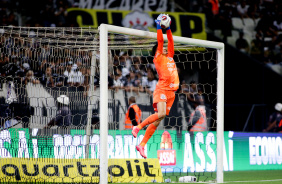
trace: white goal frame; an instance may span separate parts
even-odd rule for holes
[[[220,42],[216,42],[196,39],[181,37],[177,36],[173,36],[174,42],[192,45],[196,46],[212,48],[217,49],[217,115],[217,125],[216,129],[217,139],[217,164],[216,179],[217,183],[223,183],[223,152],[224,130],[224,44]],[[141,37],[155,39],[157,38],[157,33],[116,26],[105,24],[101,24],[99,28],[100,44],[100,112],[103,112],[103,114],[108,114],[108,34],[109,32],[122,34]],[[104,116],[100,116],[100,184],[108,184],[108,116],[106,115]],[[167,41],[167,37],[164,33],[164,40]]]

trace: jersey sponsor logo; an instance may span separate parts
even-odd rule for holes
[[[179,85],[179,83],[175,84],[172,83],[168,86],[171,88],[178,87]]]
[[[175,63],[167,63],[167,67],[170,68],[174,67],[175,65]]]
[[[160,54],[158,51],[155,56],[156,59]]]
[[[174,58],[168,57],[167,57],[171,62],[173,59]]]
[[[163,94],[161,94],[160,98],[162,99],[166,99],[166,96]]]
[[[172,71],[176,70],[175,63],[169,63],[168,61],[167,66],[168,70],[172,72]]]

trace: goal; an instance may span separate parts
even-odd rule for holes
[[[176,56],[178,60],[177,64],[182,64],[185,68],[185,62],[192,64],[193,61],[199,64],[199,68],[201,68],[202,63],[206,62],[208,69],[212,56],[204,55],[208,48],[216,49],[216,67],[211,69],[217,74],[216,80],[217,84],[207,84],[210,85],[216,85],[216,98],[211,100],[216,100],[216,108],[212,109],[216,111],[216,119],[213,125],[216,130],[217,141],[216,145],[217,155],[217,160],[216,164],[217,172],[216,180],[219,184],[223,182],[223,141],[224,124],[223,126],[224,98],[224,44],[222,43],[186,38],[173,36],[175,47],[179,49],[180,54]],[[108,36],[110,33],[114,33],[118,35],[124,35],[126,42],[124,48],[129,49],[134,47],[138,48],[140,44],[142,44],[141,48],[147,47],[152,48],[152,42],[156,41],[156,33],[114,26],[103,24],[99,26],[100,38],[100,76],[101,80],[100,87],[100,106],[101,112],[108,114],[108,94],[107,87],[108,81],[108,49],[117,44],[110,41]],[[100,122],[101,126],[100,127],[101,149],[104,153],[108,152],[107,140],[108,132],[108,116],[102,116]],[[100,166],[100,179],[101,183],[106,183],[108,178],[104,177],[107,173],[107,169],[108,165],[107,160],[107,154],[102,154],[100,158],[103,162]],[[194,58],[190,60],[188,56],[185,53],[186,59],[181,58],[181,53],[185,51],[189,53],[189,49],[191,54]],[[202,60],[197,60],[197,56],[194,52],[202,56]],[[125,44],[118,42],[117,48]],[[164,40],[167,41],[166,35],[164,35]],[[152,39],[152,41],[146,40],[144,39]],[[202,53],[200,48],[204,48]],[[183,169],[182,172],[185,170],[187,173],[187,169]],[[208,89],[204,84],[204,88]],[[209,92],[213,93],[213,89]],[[172,169],[172,173],[176,171]],[[206,75],[210,74],[208,71]],[[203,172],[205,169],[201,168]],[[180,173],[181,169],[179,169]]]
[[[0,71],[1,75],[0,92],[0,122],[1,130],[0,134],[1,160],[0,182],[50,182],[75,183],[142,182],[152,182],[177,181],[184,176],[195,176],[198,181],[209,181],[214,180],[218,183],[222,183],[225,158],[223,122],[224,98],[224,47],[223,43],[174,36],[175,52],[174,59],[178,68],[181,81],[180,88],[176,93],[176,98],[169,115],[163,120],[155,133],[149,141],[145,149],[149,159],[143,159],[134,148],[144,136],[145,130],[141,130],[135,140],[132,136],[131,130],[125,129],[124,123],[125,115],[129,106],[128,99],[133,96],[142,112],[141,118],[144,119],[154,112],[152,105],[152,93],[158,77],[153,64],[152,48],[156,42],[157,34],[152,32],[101,24],[98,30],[91,28],[55,28],[21,27],[0,27]],[[192,126],[190,120],[198,100],[205,106],[208,129],[203,132],[193,132],[189,131]],[[63,104],[68,107],[70,114],[66,115],[67,110],[58,104]],[[50,124],[55,117],[59,124]],[[166,33],[163,40],[167,41]]]

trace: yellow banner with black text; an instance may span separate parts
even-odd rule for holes
[[[88,183],[99,182],[100,171],[99,159],[64,159],[42,158],[35,159],[23,158],[2,158],[0,164],[1,169],[0,174],[1,182],[79,182]],[[126,183],[131,182],[138,183],[151,182],[154,180],[157,182],[163,182],[162,173],[158,159],[109,159],[108,164],[108,182],[119,182]]]
[[[157,12],[149,11],[151,12],[133,11],[108,10],[84,9],[80,8],[68,8],[68,16],[71,20],[75,22],[81,27],[92,27],[97,28],[102,23],[125,27],[138,29],[156,32],[156,26],[154,21],[158,16],[161,13],[169,14],[172,20],[171,25],[171,29],[174,36],[179,36],[207,40],[207,35],[205,29],[205,14],[201,13],[194,13],[172,12]]]

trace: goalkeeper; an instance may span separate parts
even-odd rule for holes
[[[159,80],[156,86],[156,88],[153,94],[153,107],[156,113],[151,115],[140,124],[138,126],[134,126],[132,130],[132,135],[136,138],[139,131],[147,125],[149,125],[146,131],[143,139],[140,144],[136,148],[142,157],[147,158],[144,151],[144,148],[149,139],[151,138],[158,126],[162,119],[164,119],[166,115],[169,115],[170,110],[175,99],[175,92],[179,87],[179,79],[176,65],[173,59],[174,53],[174,45],[172,33],[169,26],[166,30],[168,41],[168,49],[163,48],[164,42],[161,25],[160,24],[162,18],[167,18],[165,14],[160,14],[155,21],[157,25],[157,43],[152,50],[154,57],[153,61],[159,77]]]

